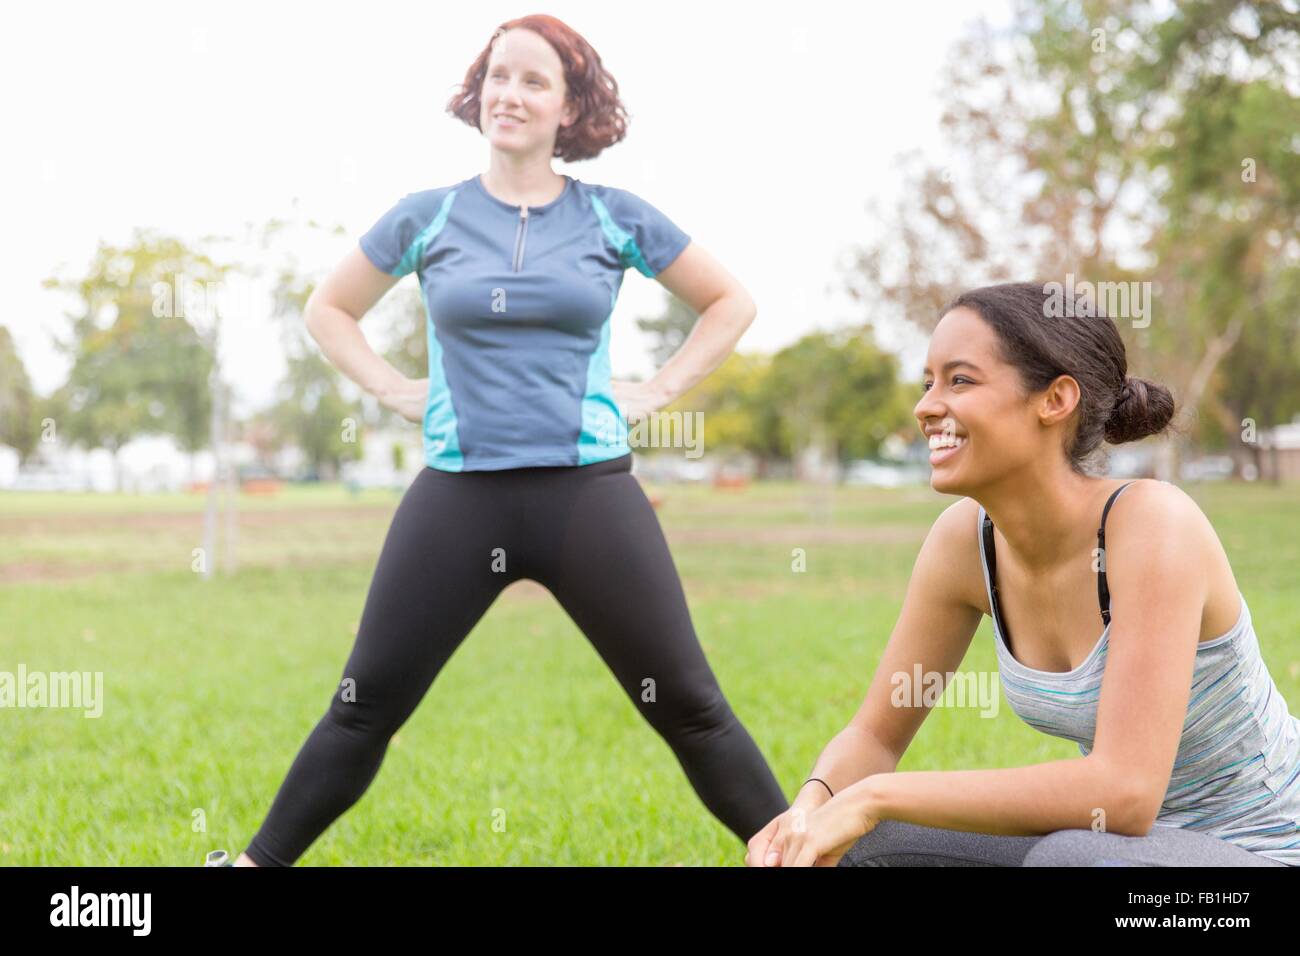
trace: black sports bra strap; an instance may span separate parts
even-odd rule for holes
[[[1102,515],[1101,524],[1098,531],[1098,556],[1099,560],[1098,575],[1098,596],[1101,613],[1104,624],[1109,625],[1111,617],[1110,606],[1110,598],[1106,575],[1106,557],[1104,532],[1107,515],[1112,505],[1122,491],[1133,482],[1127,482],[1114,491],[1105,504]]]
[[[1003,635],[1004,642],[1010,649],[1011,641],[1010,636],[1000,612],[1000,608],[998,599],[999,591],[996,581],[996,559],[994,539],[994,526],[988,514],[984,513],[982,528],[983,542],[991,595],[991,609],[996,625]]]

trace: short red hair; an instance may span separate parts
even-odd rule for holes
[[[569,162],[594,158],[602,151],[625,138],[628,121],[627,113],[619,97],[617,84],[612,75],[603,67],[599,56],[584,38],[562,21],[549,15],[535,14],[508,21],[498,27],[485,47],[471,65],[459,90],[448,103],[447,112],[480,131],[481,92],[493,43],[507,30],[519,28],[529,29],[543,37],[556,51],[562,61],[568,100],[578,106],[578,116],[573,124],[558,128],[553,155]]]

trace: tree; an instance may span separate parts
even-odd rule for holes
[[[1296,410],[1295,292],[1300,246],[1295,240],[1300,186],[1295,131],[1300,125],[1296,97],[1282,86],[1285,62],[1296,57],[1295,15],[1274,3],[1206,0],[1167,7],[1134,0],[1038,0],[1020,3],[1010,35],[975,29],[950,56],[942,127],[963,162],[943,166],[912,157],[885,241],[860,250],[848,287],[873,313],[886,312],[929,331],[952,295],[968,287],[1013,279],[1084,279],[1122,283],[1150,282],[1159,296],[1147,318],[1115,317],[1130,354],[1130,373],[1149,375],[1170,385],[1189,425],[1202,407],[1220,408],[1220,424],[1246,410],[1242,363],[1231,358],[1240,347],[1285,401],[1254,406],[1272,416]]]
[[[779,421],[780,450],[792,458],[809,449],[821,449],[837,460],[878,454],[882,440],[908,423],[910,404],[899,388],[897,359],[874,345],[868,328],[853,328],[834,332],[819,332],[807,335],[773,356],[763,391],[765,403]]]
[[[423,289],[417,284],[398,284],[376,308],[380,315],[382,338],[388,343],[381,353],[384,359],[400,372],[412,379],[420,379],[429,375],[428,356],[429,319],[423,299]],[[412,424],[395,412],[376,403],[373,423],[378,426],[407,428]]]
[[[345,399],[339,388],[337,371],[318,353],[288,357],[288,374],[281,386],[279,399],[270,415],[283,435],[290,438],[299,446],[315,473],[326,479],[334,479],[343,461],[359,459],[362,453],[361,411],[358,403]]]
[[[314,287],[312,281],[288,265],[280,270],[274,289],[274,314],[282,323],[286,345],[288,372],[280,387],[277,401],[268,416],[283,437],[296,442],[317,476],[333,479],[344,461],[361,459],[363,446],[363,410],[360,402],[345,397],[341,388],[342,376],[309,340],[303,317],[304,309]]]
[[[1300,245],[1295,238],[1300,221],[1300,98],[1284,85],[1286,63],[1300,61],[1296,13],[1279,5],[1217,2],[1190,3],[1155,28],[1157,55],[1145,69],[1144,83],[1179,90],[1178,107],[1153,151],[1162,176],[1159,197],[1166,218],[1153,244],[1160,257],[1160,274],[1172,292],[1164,307],[1186,314],[1187,323],[1204,330],[1201,346],[1182,362],[1188,405],[1209,413],[1198,434],[1204,439],[1222,438],[1239,459],[1258,454],[1258,444],[1242,442],[1242,436],[1288,420],[1300,410]],[[1183,328],[1164,325],[1163,351],[1172,357],[1188,355]]]
[[[636,320],[638,328],[651,337],[651,354],[656,368],[663,366],[678,350],[686,340],[698,320],[698,315],[675,296],[667,295],[663,310],[658,316],[640,317]]]
[[[35,448],[39,439],[40,423],[36,413],[38,404],[28,375],[9,330],[0,325],[0,444],[10,446],[17,451],[20,463],[25,461]]]
[[[105,447],[117,457],[120,448],[138,434],[171,434],[188,452],[200,448],[209,440],[211,398],[207,385],[214,358],[185,313],[185,303],[166,291],[196,283],[191,288],[222,282],[222,271],[205,256],[188,249],[178,240],[138,229],[131,242],[121,247],[101,242],[86,275],[76,280],[46,279],[46,287],[63,289],[79,297],[81,308],[71,316],[71,336],[57,344],[74,358],[69,377],[54,396],[54,405],[65,410],[55,432],[86,447]],[[123,486],[118,464],[117,487]]]
[[[428,317],[422,298],[422,289],[417,285],[404,285],[398,284],[377,307],[383,313],[386,320],[386,337],[389,343],[382,353],[385,359],[399,371],[411,378],[424,378],[428,373]]]
[[[781,454],[778,416],[765,399],[764,385],[770,366],[770,356],[733,352],[710,375],[666,408],[665,412],[700,413],[703,417],[705,448],[744,452],[754,455],[762,463]]]

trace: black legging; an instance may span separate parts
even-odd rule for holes
[[[369,589],[355,643],[329,707],[300,750],[247,854],[260,866],[291,866],[326,828],[361,797],[375,777],[391,739],[415,709],[444,664],[506,585],[525,577],[548,587],[593,645],[646,720],[669,744],[704,805],[743,842],[790,806],[762,754],[725,699],[697,640],[677,572],[656,516],[631,469],[632,454],[590,465],[447,473],[425,466],[405,493],[393,517]],[[645,680],[654,679],[654,700],[642,701]]]

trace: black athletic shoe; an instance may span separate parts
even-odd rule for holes
[[[208,867],[220,866],[233,867],[234,863],[230,860],[229,855],[226,850],[215,850],[208,853],[203,866]]]

